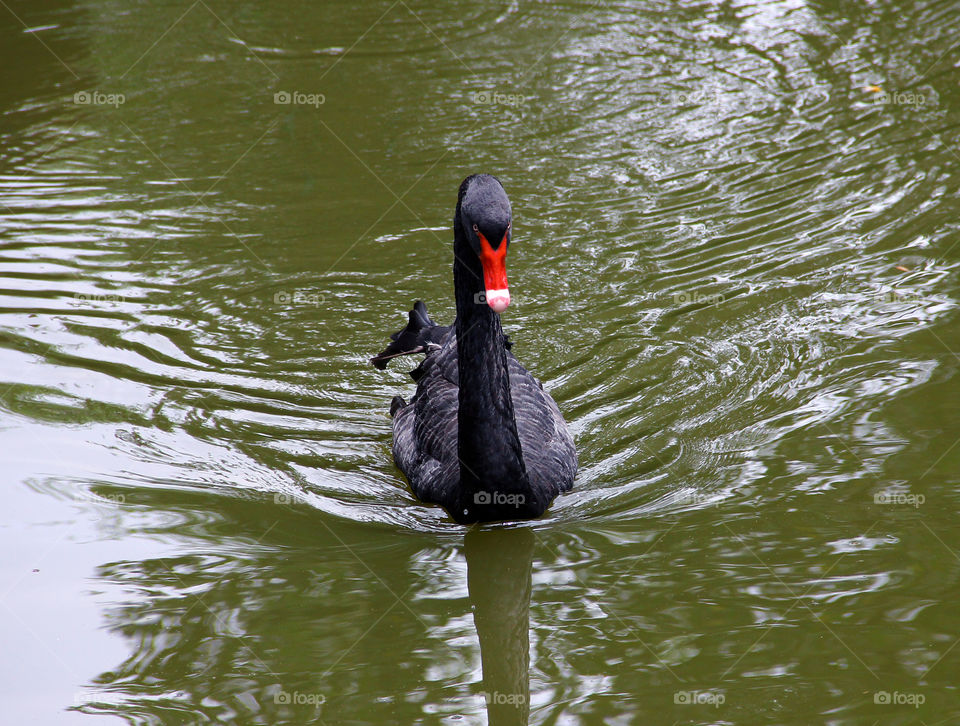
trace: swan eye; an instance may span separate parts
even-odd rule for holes
[[[473,224],[472,228],[475,233],[479,234],[478,224]]]

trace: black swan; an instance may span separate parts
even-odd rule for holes
[[[410,373],[419,386],[408,404],[398,395],[392,401],[394,459],[420,501],[442,505],[459,524],[539,518],[557,495],[572,488],[578,464],[573,440],[554,400],[509,351],[511,344],[503,333],[499,315],[510,303],[505,264],[511,233],[511,205],[500,181],[491,175],[481,174],[467,177],[460,186],[454,218],[454,283],[457,315],[453,326],[440,327],[430,318],[422,301],[416,301],[406,328],[391,336],[393,342],[370,362],[382,370],[394,356],[425,352],[427,357]]]

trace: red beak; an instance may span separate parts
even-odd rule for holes
[[[493,249],[487,240],[482,234],[478,233],[481,245],[480,260],[483,268],[486,302],[496,313],[501,313],[510,305],[510,297],[505,262],[507,247],[506,233],[497,249]]]

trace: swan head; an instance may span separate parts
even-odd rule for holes
[[[479,258],[483,271],[486,304],[497,313],[501,313],[511,304],[505,262],[510,239],[512,215],[510,202],[499,180],[487,174],[469,176],[460,187],[460,222],[463,232],[473,251]]]

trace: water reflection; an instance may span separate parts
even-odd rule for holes
[[[529,612],[531,592],[531,572],[535,539],[533,531],[525,526],[512,529],[475,529],[466,534],[464,550],[468,568],[469,593],[481,651],[484,694],[490,726],[526,725],[529,717]]]
[[[529,615],[535,534],[530,528],[472,530],[463,537],[441,541],[400,535],[390,547],[372,543],[360,525],[317,526],[308,542],[302,536],[304,520],[315,517],[314,510],[255,502],[227,502],[230,517],[252,515],[257,524],[247,534],[233,533],[229,547],[218,544],[216,532],[226,525],[223,512],[214,513],[215,499],[197,498],[195,509],[151,515],[156,533],[177,531],[183,552],[166,557],[108,563],[99,569],[96,591],[113,593],[115,604],[105,612],[106,627],[130,643],[130,657],[88,683],[76,708],[84,713],[119,714],[137,724],[198,714],[213,720],[264,724],[337,722],[361,715],[404,718],[410,724],[427,714],[475,716],[485,710],[490,724],[526,724],[529,717]],[[459,682],[438,701],[429,686]],[[117,497],[116,489],[99,487],[100,497]],[[184,549],[188,535],[195,544]]]

